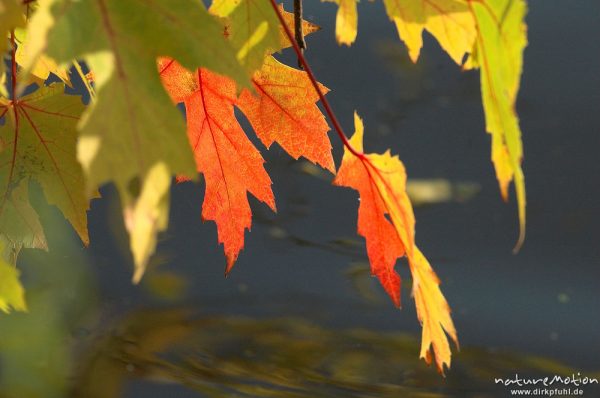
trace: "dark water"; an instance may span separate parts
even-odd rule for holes
[[[253,200],[255,221],[244,251],[229,278],[223,278],[224,260],[213,224],[200,222],[203,187],[186,184],[174,186],[170,227],[142,284],[131,286],[132,266],[114,192],[107,187],[102,201],[94,201],[90,215],[91,246],[84,251],[52,210],[43,219],[56,230],[49,234],[52,254],[25,253],[21,262],[31,312],[0,317],[0,397],[363,397],[508,396],[507,389],[493,386],[494,376],[576,374],[600,377],[600,314],[599,184],[600,111],[600,3],[594,0],[572,2],[532,0],[528,16],[529,38],[518,108],[524,134],[528,205],[528,237],[519,255],[510,254],[518,234],[514,196],[508,206],[501,201],[489,156],[490,138],[485,133],[477,73],[462,73],[429,37],[418,65],[412,65],[379,3],[360,2],[358,42],[350,49],[336,46],[333,31],[335,5],[306,0],[306,15],[325,29],[308,39],[308,57],[320,81],[333,90],[328,96],[349,134],[355,108],[365,120],[367,151],[391,150],[401,156],[412,179],[442,179],[453,185],[455,195],[448,201],[416,208],[417,240],[443,281],[442,289],[452,307],[461,345],[444,380],[418,360],[420,332],[408,286],[404,289],[402,311],[395,309],[369,274],[362,242],[355,234],[357,194],[328,184],[331,177],[290,159],[278,147],[265,154],[279,208],[277,216]],[[600,396],[599,387],[585,387],[586,396]],[[403,263],[397,268],[408,284],[409,272]],[[342,149],[332,134],[338,163]],[[283,53],[281,58],[294,65],[293,54]]]

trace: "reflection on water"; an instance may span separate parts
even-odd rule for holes
[[[482,397],[493,396],[493,377],[513,377],[515,368],[527,375],[570,374],[572,370],[558,363],[545,359],[497,353],[493,356],[484,350],[464,349],[449,378],[443,379],[424,365],[414,366],[418,341],[412,336],[354,329],[344,330],[327,329],[301,319],[286,318],[270,319],[255,319],[242,317],[196,316],[185,309],[175,309],[134,311],[110,327],[103,336],[85,338],[89,346],[77,356],[72,388],[69,395],[79,397],[119,397],[131,381],[140,380],[149,383],[175,383],[211,397],[415,397],[462,396],[467,385],[468,391]],[[55,371],[20,368],[21,374],[12,374],[20,380],[31,380],[43,375],[36,383],[42,386],[63,386],[69,356],[63,355],[59,366],[51,366]],[[55,396],[17,389],[8,384],[6,397]],[[59,349],[66,350],[67,346],[58,343]]]
[[[94,381],[101,392],[104,387],[99,375],[118,372],[121,380],[131,377],[132,371],[137,377],[181,383],[211,396],[231,396],[270,397],[354,397],[455,396],[466,388],[473,392],[491,391],[493,377],[511,377],[517,368],[525,374],[571,374],[571,369],[549,360],[504,354],[491,356],[487,351],[469,349],[465,350],[452,376],[445,381],[424,365],[415,366],[414,359],[418,342],[414,337],[400,334],[388,334],[365,330],[330,330],[300,319],[254,319],[238,317],[215,317],[191,319],[182,311],[170,310],[162,312],[141,312],[134,314],[120,326],[120,333],[105,340],[102,350],[105,354],[94,362],[88,370],[84,385],[92,387],[82,396],[95,396]]]
[[[206,315],[181,305],[130,310],[117,316],[100,307],[95,295],[95,286],[82,251],[67,238],[64,222],[51,222],[57,213],[45,212],[43,217],[52,230],[51,253],[27,252],[22,262],[29,312],[0,317],[1,398],[70,397],[107,398],[124,396],[133,383],[141,383],[147,392],[160,385],[185,387],[191,396],[230,397],[431,397],[462,396],[473,393],[480,397],[494,396],[493,377],[512,377],[515,369],[526,375],[568,374],[575,371],[553,360],[467,348],[459,353],[448,376],[444,379],[416,359],[419,342],[416,336],[362,329],[326,327],[310,320],[294,317],[247,317],[235,315]],[[186,282],[176,274],[158,269],[151,273],[146,285],[149,292],[163,299],[178,298]]]

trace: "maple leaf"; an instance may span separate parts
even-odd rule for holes
[[[262,68],[253,75],[252,82],[256,95],[247,89],[243,90],[236,105],[242,110],[254,129],[257,135],[268,149],[275,141],[289,154],[296,159],[302,156],[311,161],[333,172],[335,167],[331,151],[331,144],[327,135],[329,127],[323,115],[316,104],[319,98],[312,85],[306,73],[282,64],[272,57],[267,57]],[[320,85],[321,91],[325,93],[329,90],[324,86]]]
[[[16,28],[25,26],[25,18],[22,11],[22,6],[20,0],[0,0],[0,55],[2,55],[0,58],[0,95],[7,96],[5,84],[6,77],[5,72],[5,65],[3,57],[8,48],[8,42],[7,37],[11,31]]]
[[[247,197],[248,191],[275,211],[275,206],[270,179],[263,167],[264,160],[245,135],[234,114],[234,105],[240,108],[250,122],[261,141],[268,147],[277,141],[294,159],[302,156],[332,171],[334,166],[330,143],[327,136],[328,126],[315,103],[318,98],[313,89],[306,73],[283,65],[271,57],[267,57],[261,69],[253,75],[252,80],[256,95],[246,88],[237,98],[235,81],[204,69],[191,73],[172,60],[162,58],[158,65],[163,82],[175,103],[181,102],[185,104],[189,139],[195,155],[198,171],[204,174],[206,181],[206,192],[202,214],[204,219],[216,221],[219,240],[223,244],[227,260],[226,272],[230,271],[244,245],[244,232],[251,227],[251,212]]]
[[[338,10],[336,16],[336,39],[339,44],[351,45],[356,40],[358,25],[357,0],[323,0],[338,4]]]
[[[5,260],[6,256],[6,249],[5,242],[0,241],[0,310],[6,313],[10,312],[11,308],[17,311],[26,311],[27,307],[25,301],[25,292],[19,280],[19,272],[16,267]]]
[[[507,201],[509,184],[514,179],[517,197],[520,227],[520,234],[515,250],[519,249],[524,240],[525,234],[526,202],[525,181],[521,166],[523,154],[523,148],[519,123],[515,108],[522,70],[523,51],[527,44],[526,27],[524,20],[526,12],[526,3],[522,0],[489,0],[484,3],[475,2],[469,3],[479,34],[472,54],[464,68],[480,67],[481,90],[486,120],[486,129],[492,136],[492,157],[503,198]]]
[[[263,166],[264,161],[262,157],[246,136],[234,115],[234,104],[236,100],[236,85],[232,80],[205,69],[199,69],[193,74],[183,68],[172,60],[160,60],[159,67],[164,83],[176,103],[182,101],[185,105],[189,140],[194,152],[198,171],[204,175],[206,183],[206,191],[202,211],[203,219],[215,221],[217,225],[219,242],[223,244],[227,262],[226,272],[230,271],[244,245],[244,232],[251,227],[251,211],[247,196],[248,192],[275,210],[275,204],[271,186],[271,181]]]
[[[413,62],[417,62],[423,43],[422,34],[425,29],[434,36],[442,47],[457,64],[461,65],[465,54],[471,52],[477,33],[473,19],[468,6],[469,0],[384,0],[384,4],[389,17],[396,25],[400,37],[405,43],[409,51],[409,55]]]
[[[432,347],[439,372],[443,373],[444,365],[449,367],[451,362],[451,351],[444,329],[456,343],[456,332],[450,314],[450,309],[439,288],[439,280],[427,261],[415,244],[414,235],[414,227],[415,221],[411,203],[406,192],[406,174],[404,166],[397,156],[391,156],[388,150],[385,154],[366,154],[358,156],[346,148],[341,165],[334,181],[335,185],[348,187],[358,190],[360,199],[358,214],[358,233],[365,237],[372,274],[376,275],[396,306],[400,306],[400,278],[394,269],[396,261],[399,257],[406,255],[413,279],[413,292],[418,316],[423,328],[422,336],[421,357],[430,363],[432,359],[430,350]],[[349,143],[355,151],[363,152],[363,122],[355,113],[355,133]]]
[[[164,229],[168,198],[140,202],[140,194],[146,186],[155,186],[149,179],[157,174],[151,171],[165,165],[169,174],[195,175],[194,159],[187,143],[182,115],[172,105],[160,81],[156,68],[156,59],[160,56],[168,56],[178,60],[189,69],[204,66],[232,77],[242,86],[249,84],[247,75],[237,60],[234,52],[222,34],[223,26],[216,17],[209,15],[202,3],[195,0],[126,0],[118,1],[96,0],[71,1],[67,0],[50,0],[41,4],[28,25],[28,35],[31,41],[31,63],[22,66],[29,71],[38,55],[44,53],[62,65],[78,58],[83,58],[93,73],[97,90],[96,99],[88,108],[79,125],[78,158],[83,167],[89,192],[108,182],[114,182],[120,194],[126,216],[143,215],[133,209],[146,208],[145,216],[150,217],[155,228],[146,228],[146,223],[130,220],[125,224],[130,227],[143,226],[145,233],[154,235]],[[155,242],[155,236],[144,236],[137,231],[129,230],[131,237],[144,242],[130,242],[134,255],[136,269],[143,269],[155,246],[147,242]],[[159,191],[168,193],[162,179]],[[154,209],[148,209],[148,203],[154,203]]]
[[[73,226],[86,246],[89,242],[87,226],[87,213],[89,202],[85,194],[83,173],[75,154],[77,134],[76,125],[84,108],[80,97],[64,93],[64,83],[56,83],[42,87],[31,94],[13,101],[0,99],[0,112],[6,117],[6,122],[0,129],[0,137],[5,148],[0,154],[0,217],[4,218],[4,211],[17,213],[13,215],[6,215],[7,219],[16,220],[5,225],[1,233],[9,234],[18,223],[17,220],[29,225],[30,246],[39,247],[42,235],[38,232],[37,222],[30,224],[26,221],[35,219],[26,203],[26,192],[30,181],[35,181],[40,184],[48,203],[56,205]],[[20,186],[23,191],[15,195],[13,191]],[[11,239],[14,243],[19,240]]]

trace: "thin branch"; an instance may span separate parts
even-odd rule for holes
[[[363,160],[367,159],[363,153],[355,149],[350,143],[334,113],[329,103],[319,85],[310,67],[292,33],[279,9],[275,0],[269,0],[283,28],[288,39],[291,43],[294,50],[303,68],[307,74],[324,107],[326,112],[334,127],[334,129],[345,147],[355,156]]]
[[[304,36],[302,23],[303,21],[303,7],[302,0],[294,0],[293,6],[294,16],[294,26],[296,43],[297,43],[302,52],[307,48]],[[302,65],[300,59],[298,59],[298,66],[302,68]]]
[[[295,38],[301,50],[305,50],[307,47],[304,38],[302,22],[303,18],[303,7],[302,0],[294,0],[294,16]]]

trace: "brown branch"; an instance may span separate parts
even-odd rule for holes
[[[294,16],[294,26],[296,42],[303,53],[306,48],[307,48],[304,36],[302,23],[303,21],[303,7],[302,0],[294,0],[293,6]],[[298,66],[302,68],[302,64],[299,58],[298,61]]]

